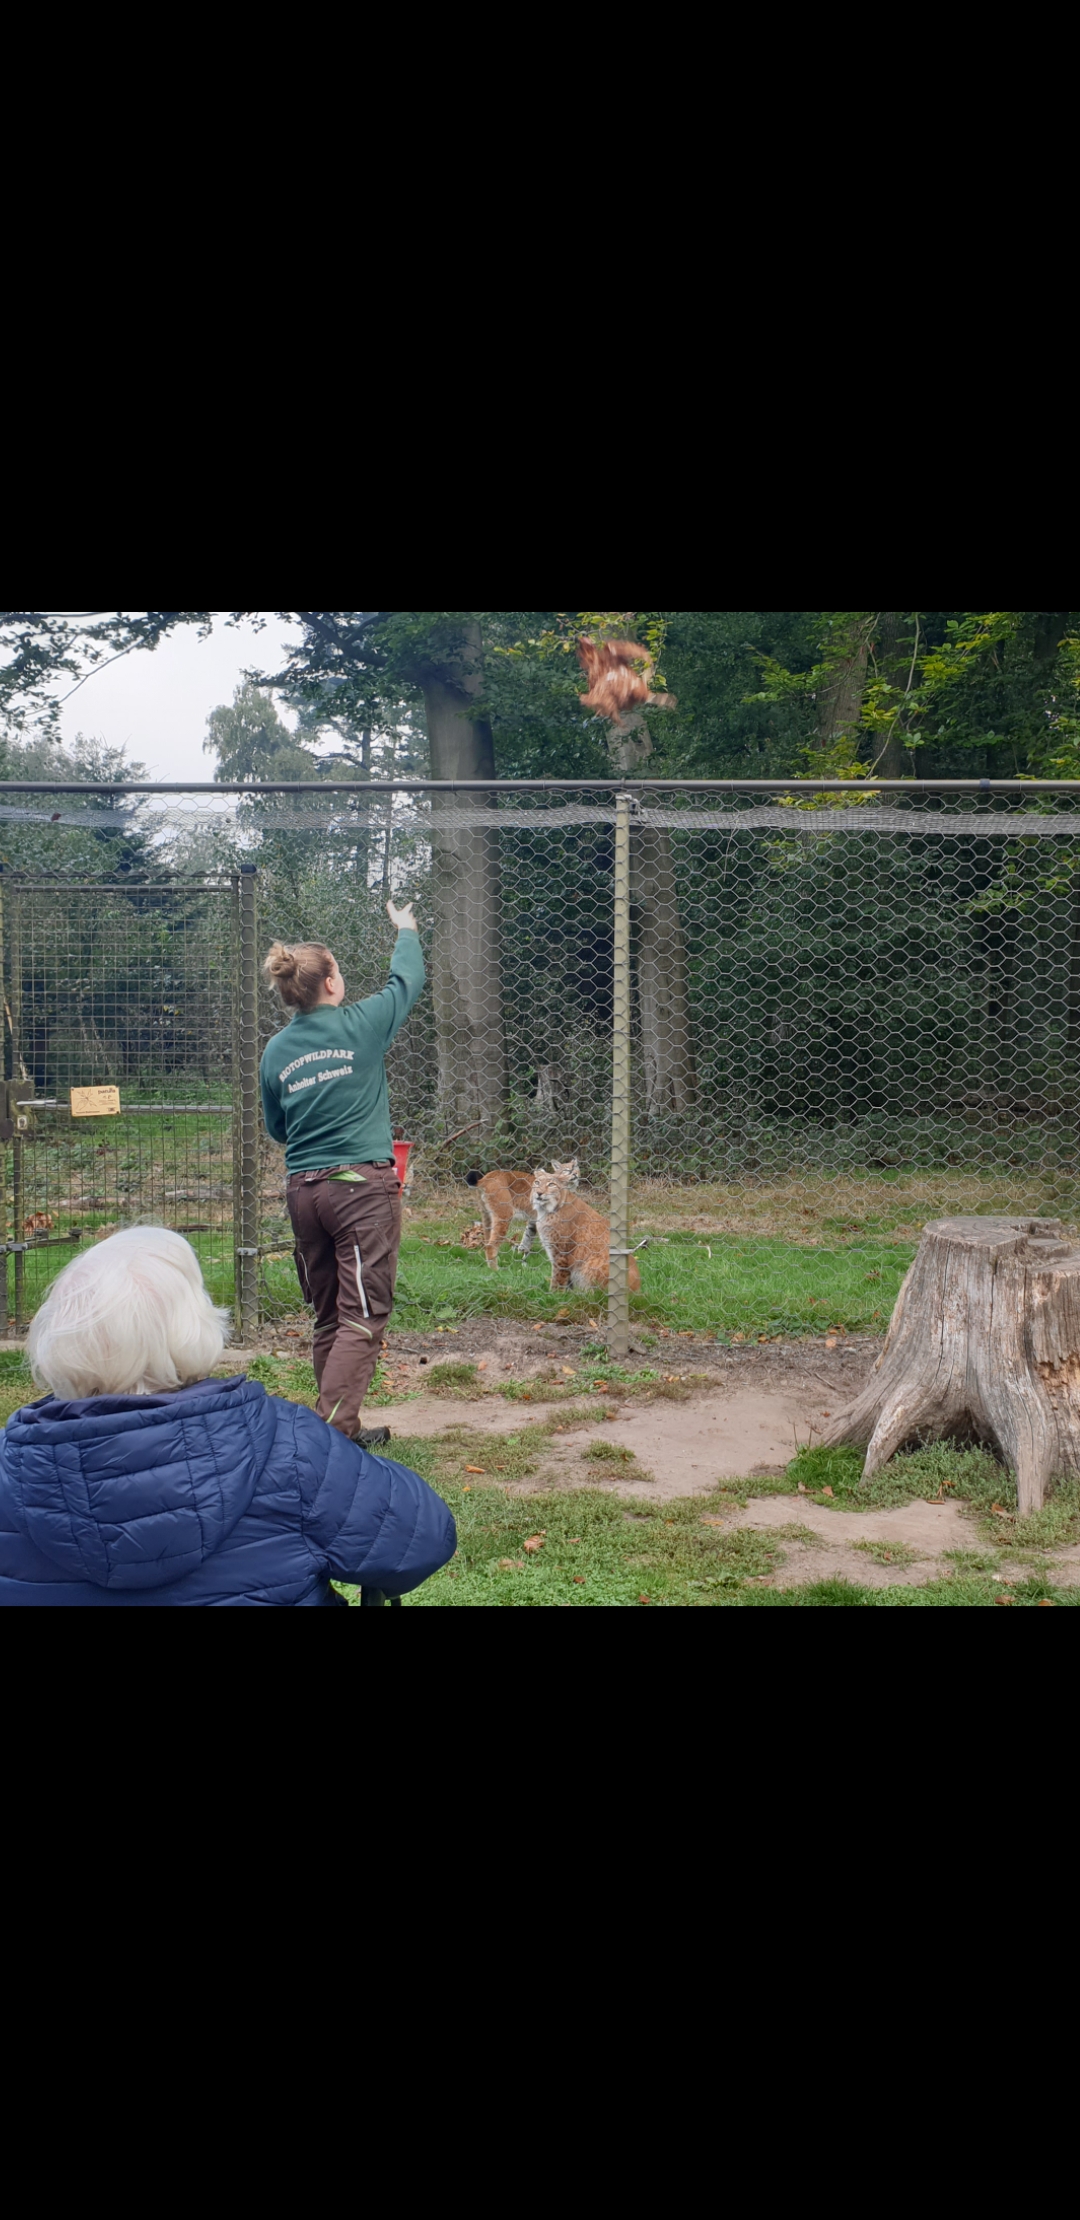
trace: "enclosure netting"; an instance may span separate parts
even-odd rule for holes
[[[279,1151],[263,1139],[256,1164],[239,1162],[237,1044],[246,1007],[260,1046],[283,1020],[241,945],[239,874],[254,867],[258,953],[274,938],[325,940],[336,952],[352,999],[384,985],[393,942],[385,898],[416,900],[431,985],[387,1055],[392,1120],[416,1146],[417,1181],[472,1215],[464,1170],[581,1156],[588,1189],[604,1201],[610,1168],[619,806],[610,791],[567,794],[523,786],[512,793],[264,794],[215,805],[200,797],[9,797],[3,810],[6,1070],[15,1118],[5,1149],[9,1316],[24,1325],[68,1244],[111,1225],[154,1216],[189,1233],[222,1300],[231,1300],[236,1247],[256,1246],[262,1315],[297,1309]],[[848,1320],[877,1326],[920,1223],[942,1213],[997,1210],[1077,1216],[1080,1089],[1080,813],[1075,796],[1037,790],[820,794],[794,785],[784,796],[637,787],[622,806],[629,840],[630,1156],[633,1207],[669,1251],[786,1252],[771,1322],[779,1330],[816,1323],[810,1284],[823,1247],[849,1260]],[[70,1088],[116,1084],[119,1118],[72,1120]],[[699,1190],[701,1234],[690,1197],[678,1228],[664,1229],[664,1194]],[[736,1264],[717,1280],[718,1327],[732,1320]],[[242,1179],[258,1220],[255,1244],[238,1242]],[[678,1266],[677,1254],[642,1262],[646,1308],[651,1272]]]

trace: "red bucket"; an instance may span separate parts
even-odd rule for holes
[[[392,1145],[394,1160],[399,1182],[404,1186],[409,1155],[413,1144],[403,1141],[394,1141]]]

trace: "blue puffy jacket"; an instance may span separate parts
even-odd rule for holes
[[[392,1595],[411,1591],[452,1557],[456,1544],[455,1522],[443,1501],[410,1469],[364,1451],[306,1408],[268,1395],[261,1384],[239,1375],[166,1394],[62,1402],[50,1396],[15,1413],[0,1436],[0,1605],[323,1605],[337,1602],[329,1580],[362,1583]]]

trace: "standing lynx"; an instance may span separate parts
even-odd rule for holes
[[[525,1172],[494,1170],[483,1176],[471,1171],[467,1176],[467,1183],[477,1187],[484,1216],[484,1247],[488,1266],[498,1269],[498,1248],[515,1218],[525,1218],[525,1231],[517,1250],[523,1261],[527,1259],[537,1232],[530,1200],[535,1175]],[[577,1157],[567,1163],[554,1166],[552,1177],[558,1177],[570,1189],[577,1189],[580,1173]]]
[[[530,1199],[538,1233],[552,1266],[551,1288],[597,1288],[609,1284],[609,1227],[602,1215],[571,1192],[560,1176],[535,1171]],[[634,1293],[641,1289],[640,1273],[634,1257],[629,1258],[628,1285]]]

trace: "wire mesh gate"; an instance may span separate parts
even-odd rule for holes
[[[170,1224],[192,1241],[212,1295],[255,1327],[255,1278],[236,1249],[257,1244],[254,1198],[254,877],[221,883],[5,882],[2,901],[5,1057],[2,1138],[7,1172],[0,1184],[0,1233],[8,1258],[0,1283],[0,1327],[21,1333],[71,1250],[124,1224],[145,1221]],[[243,957],[252,983],[244,991]]]
[[[388,1055],[392,1110],[431,1176],[582,1155],[588,1182],[611,1217],[610,1346],[625,1348],[628,1217],[665,1188],[697,1186],[719,1241],[782,1248],[775,1319],[793,1331],[813,1323],[822,1243],[866,1262],[865,1324],[888,1315],[882,1255],[939,1212],[1002,1210],[1080,1217],[1080,815],[1072,792],[1013,788],[696,790],[629,784],[622,790],[260,792],[238,798],[235,817],[198,825],[203,847],[226,867],[200,881],[178,875],[144,885],[65,879],[65,840],[85,842],[86,802],[41,819],[42,878],[6,886],[4,916],[7,1302],[22,1329],[68,1245],[111,1224],[155,1216],[189,1233],[219,1300],[234,1300],[242,1333],[298,1307],[279,1153],[261,1135],[257,1053],[282,1017],[258,982],[258,957],[272,937],[325,939],[338,955],[352,997],[381,987],[393,938],[382,910],[387,892],[417,897],[432,985]],[[199,819],[192,801],[137,804],[130,821],[151,829],[160,870]],[[642,1308],[662,1273],[691,1268],[697,1252],[689,1232],[644,1253]],[[117,1084],[119,1119],[71,1119],[69,1088]],[[717,1282],[717,1323],[731,1323]]]

